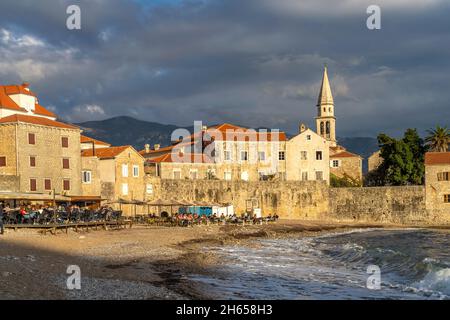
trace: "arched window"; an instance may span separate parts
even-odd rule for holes
[[[328,120],[326,123],[326,134],[328,138],[330,135],[330,123]]]
[[[320,135],[322,135],[323,136],[325,132],[324,127],[324,122],[321,122],[320,125]]]

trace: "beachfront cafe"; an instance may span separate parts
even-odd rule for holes
[[[234,206],[228,203],[226,204],[213,203],[197,201],[193,202],[188,201],[184,200],[167,200],[157,199],[148,203],[149,207],[150,206],[156,207],[158,212],[157,215],[162,216],[168,215],[173,216],[175,212],[175,214],[196,214],[199,216],[211,216],[215,214],[217,216],[232,216],[234,213]],[[169,209],[169,212],[166,210]]]

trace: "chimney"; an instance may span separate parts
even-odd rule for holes
[[[145,144],[145,153],[149,153],[150,151],[150,145],[149,144]]]
[[[302,133],[307,130],[307,126],[305,124],[301,123],[299,127],[299,133]]]
[[[30,91],[29,87],[29,83],[25,82],[24,83],[23,81],[22,86],[25,90]]]
[[[155,152],[156,151],[160,149],[160,144],[155,144],[154,147]]]

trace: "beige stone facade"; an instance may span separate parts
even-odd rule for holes
[[[439,218],[450,221],[450,152],[428,152],[425,157],[425,177],[426,199],[426,209]]]
[[[343,148],[339,146],[335,148],[330,148],[331,153],[330,158],[330,173],[334,175],[339,178],[349,178],[353,180],[359,184],[362,184],[362,158],[358,155],[351,153],[347,151]]]
[[[0,123],[0,157],[6,157],[6,166],[0,167],[0,175],[18,176],[19,180],[16,192],[31,193],[48,193],[54,189],[57,193],[72,196],[81,196],[81,178],[80,135],[80,129],[71,126],[61,127],[12,120]],[[68,143],[63,145],[63,138]]]
[[[82,189],[86,192],[96,192],[100,190],[101,197],[111,204],[113,208],[122,210],[125,215],[131,215],[138,211],[142,211],[142,208],[136,208],[136,206],[128,203],[138,201],[143,202],[146,198],[146,190],[144,166],[144,159],[132,146],[120,146],[91,150],[87,149],[82,152],[84,170],[91,171],[93,183],[91,186],[84,184]]]
[[[312,181],[316,180],[329,182],[329,142],[325,139],[317,134],[313,131],[305,128],[301,133],[287,141],[286,146],[286,175],[288,181]]]

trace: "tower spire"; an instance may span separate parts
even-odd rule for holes
[[[324,68],[322,82],[319,94],[317,105],[318,115],[316,119],[317,133],[324,138],[329,141],[331,146],[336,146],[336,135],[335,133],[336,119],[334,115],[334,101],[329,80],[327,71],[327,67],[325,64]]]
[[[318,100],[317,106],[326,105],[334,105],[334,102],[330,84],[329,81],[327,71],[327,66],[325,63],[324,69],[321,87],[319,95]]]

